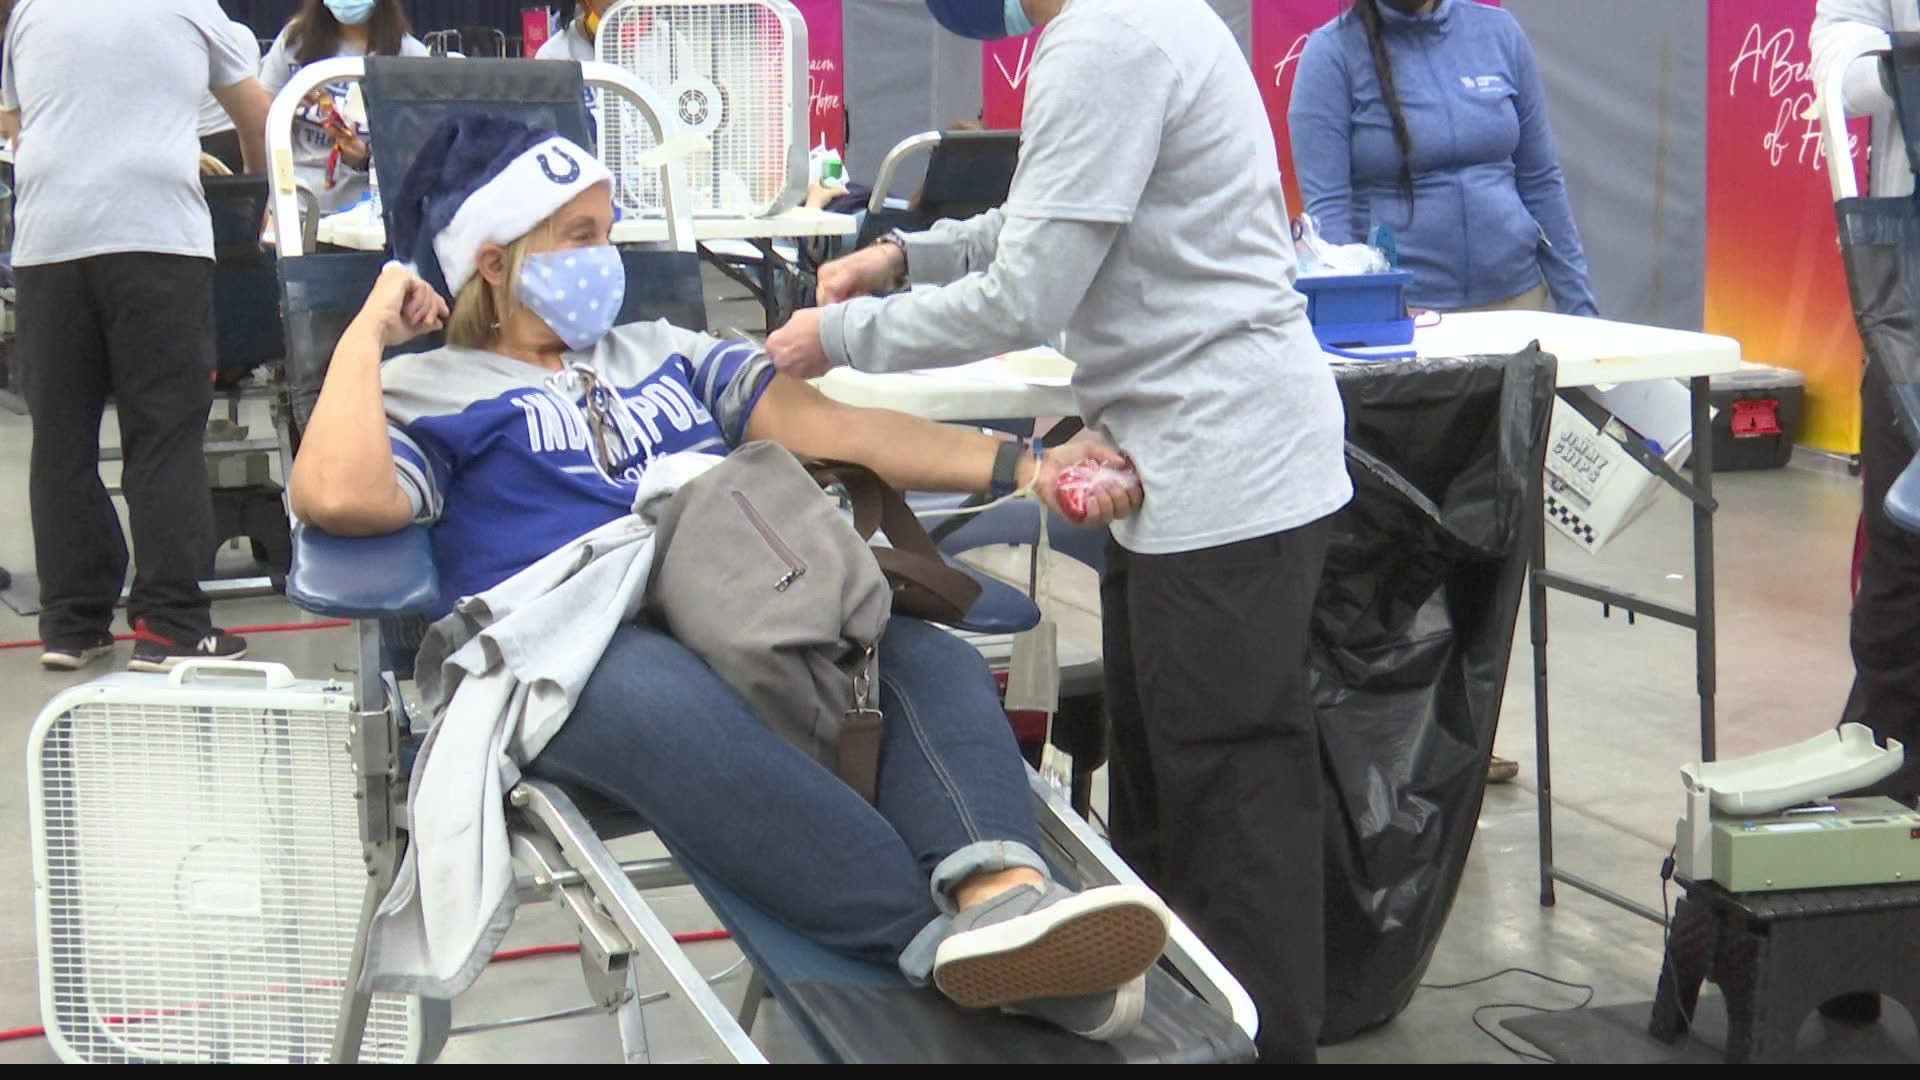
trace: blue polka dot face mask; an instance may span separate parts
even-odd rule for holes
[[[626,284],[623,264],[616,248],[608,245],[527,254],[518,281],[518,295],[522,303],[549,326],[572,351],[591,349],[612,327],[623,302]]]

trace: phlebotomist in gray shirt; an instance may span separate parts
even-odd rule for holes
[[[1221,956],[1259,1006],[1265,1061],[1312,1061],[1322,1008],[1320,767],[1307,668],[1308,623],[1329,540],[1328,517],[1352,497],[1343,457],[1343,405],[1292,283],[1296,272],[1274,141],[1255,80],[1229,29],[1203,0],[928,0],[934,16],[951,32],[989,40],[1046,26],[1028,81],[1021,162],[1005,209],[881,243],[822,269],[821,308],[801,312],[768,343],[775,362],[790,374],[817,375],[833,364],[882,372],[967,362],[1070,333],[1078,402],[1088,425],[1133,458],[1147,493],[1139,516],[1116,525],[1103,592],[1108,702],[1112,718],[1113,834],[1117,848]],[[883,295],[906,282],[938,288]]]

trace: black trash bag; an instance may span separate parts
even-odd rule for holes
[[[1326,1011],[1322,1042],[1336,1043],[1390,1020],[1410,1001],[1445,924],[1474,834],[1535,529],[1541,528],[1540,492],[1557,363],[1536,347],[1518,355],[1343,367],[1339,380],[1348,411],[1348,464],[1357,490],[1353,503],[1336,515],[1326,571],[1314,614],[1312,661],[1326,784]]]

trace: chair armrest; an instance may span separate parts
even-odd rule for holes
[[[869,213],[877,214],[885,210],[892,185],[905,162],[917,156],[928,154],[944,140],[944,132],[932,131],[911,136],[894,146],[884,158],[876,177],[869,204]]]
[[[1910,533],[1920,534],[1920,459],[1916,459],[1892,484],[1885,499],[1884,508],[1887,515],[1894,523]]]
[[[289,600],[306,611],[323,616],[354,619],[372,619],[424,614],[436,607],[441,591],[428,530],[418,524],[384,536],[365,538],[338,538],[306,525],[296,524],[292,534],[293,550],[286,591]]]
[[[997,545],[1033,546],[1038,542],[1040,504],[1030,499],[999,506],[969,518],[938,541],[941,552],[950,556]],[[1109,530],[1071,524],[1059,515],[1050,512],[1049,541],[1054,551],[1089,567],[1097,573],[1104,573]],[[930,529],[947,522],[947,517],[926,520]],[[929,502],[915,506],[917,510],[945,509]]]
[[[1041,613],[1033,600],[1022,591],[973,567],[955,563],[956,567],[978,581],[982,587],[982,594],[961,622],[954,624],[954,629],[977,634],[1011,634],[1031,629],[1040,623]]]
[[[1916,459],[1892,484],[1885,499],[1884,508],[1889,518],[1902,528],[1912,533],[1920,533],[1920,459]],[[1920,383],[1904,383],[1893,386],[1893,403],[1896,417],[1911,441],[1920,442]]]

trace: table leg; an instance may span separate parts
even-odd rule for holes
[[[1548,630],[1548,589],[1540,575],[1545,571],[1547,562],[1546,525],[1544,514],[1536,503],[1530,527],[1533,531],[1532,565],[1528,573],[1530,635],[1533,651],[1539,865],[1540,903],[1548,908],[1555,904],[1549,721]]]
[[[783,306],[775,284],[778,271],[774,262],[778,258],[771,240],[755,240],[752,245],[760,252],[759,272],[760,288],[767,331],[771,333],[785,323],[781,318]]]
[[[1696,638],[1696,682],[1700,705],[1700,740],[1702,761],[1713,761],[1716,755],[1715,701],[1717,692],[1717,645],[1715,595],[1714,504],[1712,492],[1712,455],[1711,379],[1699,376],[1690,380],[1694,502],[1693,510],[1694,602],[1691,614],[1549,572],[1546,565],[1546,525],[1541,515],[1529,578],[1529,602],[1534,671],[1540,886],[1542,906],[1554,906],[1556,882],[1563,882],[1655,921],[1662,921],[1653,910],[1556,869],[1553,852],[1548,663],[1547,592],[1556,587],[1606,603],[1613,603],[1694,630]],[[1679,487],[1678,477],[1667,477]]]
[[[779,271],[785,267],[784,261],[777,267],[770,261],[778,258],[770,241],[751,241],[761,255],[757,269],[751,270],[742,267],[738,262],[717,254],[703,245],[700,249],[702,261],[717,268],[730,280],[747,290],[762,308],[766,332],[771,333],[784,324],[783,313],[784,307],[774,285]]]
[[[1715,581],[1714,512],[1711,508],[1713,440],[1711,413],[1711,379],[1703,376],[1691,379],[1693,480],[1708,505],[1695,501],[1693,513],[1697,684],[1700,701],[1700,734],[1702,761],[1713,761],[1716,756],[1715,700],[1717,691],[1717,654]]]

